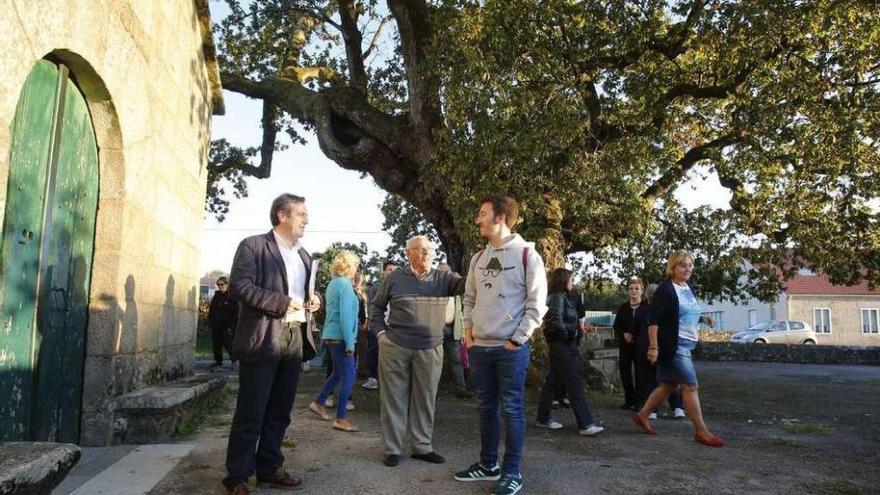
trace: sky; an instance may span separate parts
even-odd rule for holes
[[[306,145],[291,145],[284,151],[275,153],[271,177],[267,179],[247,178],[249,197],[231,201],[229,212],[222,223],[206,212],[202,245],[201,274],[216,270],[229,271],[237,244],[245,237],[268,231],[271,227],[268,216],[271,201],[281,193],[287,192],[305,196],[310,219],[302,243],[310,252],[321,251],[334,242],[366,243],[369,249],[384,253],[391,239],[381,228],[384,218],[379,209],[385,193],[369,178],[361,179],[359,173],[342,169],[322,154],[314,134],[304,133]],[[212,123],[212,139],[224,138],[238,146],[257,146],[261,140],[260,120],[262,107],[261,102],[224,90],[226,111],[224,116],[214,116]],[[706,168],[697,167],[691,173],[688,180],[677,189],[676,195],[685,206],[691,208],[706,204],[716,207],[727,207],[731,195]],[[217,21],[227,14],[228,10],[223,2],[211,2],[212,17]]]

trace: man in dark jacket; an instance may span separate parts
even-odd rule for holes
[[[283,470],[282,440],[289,423],[302,361],[314,357],[314,347],[307,329],[307,321],[320,305],[316,297],[308,293],[311,258],[300,243],[308,218],[304,198],[290,194],[283,194],[273,201],[270,213],[273,230],[265,234],[246,238],[240,244],[235,255],[231,275],[230,295],[240,303],[240,309],[232,351],[240,361],[238,398],[228,443],[226,463],[227,475],[222,482],[233,495],[249,495],[248,478],[255,473],[259,483],[273,488],[292,490],[302,488],[302,480]]]
[[[208,318],[212,333],[212,343],[215,366],[211,368],[211,372],[221,371],[223,360],[223,350],[225,349],[229,355],[234,368],[237,362],[232,354],[232,341],[238,308],[236,303],[228,296],[228,277],[222,276],[216,280],[216,290],[211,300],[208,312]]]

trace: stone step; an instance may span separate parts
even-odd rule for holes
[[[81,455],[80,449],[77,445],[43,442],[9,442],[0,444],[0,495],[19,495],[42,494],[48,493],[61,482],[70,470],[77,462]]]

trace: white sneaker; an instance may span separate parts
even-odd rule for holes
[[[563,428],[564,425],[552,418],[545,423],[540,422],[536,421],[535,425],[538,427],[543,428],[554,430]]]
[[[348,401],[346,405],[346,410],[349,411],[353,411],[357,408],[356,407],[351,401]]]
[[[681,408],[675,408],[674,411],[673,415],[675,419],[687,418],[686,417],[686,412]]]
[[[379,387],[378,379],[370,377],[372,378],[368,378],[362,385],[362,388],[369,390],[377,390]]]
[[[331,396],[330,396],[326,399],[325,403],[325,407],[334,407],[335,403],[334,398]]]
[[[584,436],[588,436],[592,437],[604,431],[604,427],[594,424],[585,429],[579,430],[579,434]]]
[[[649,415],[648,419],[651,420],[656,420],[657,418],[657,413],[655,412],[651,412]]]

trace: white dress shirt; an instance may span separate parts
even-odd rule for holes
[[[298,240],[291,248],[285,247],[286,241],[279,236],[277,232],[273,230],[277,245],[285,266],[286,273],[288,284],[288,296],[298,302],[305,302],[306,267],[298,251],[302,246]]]

